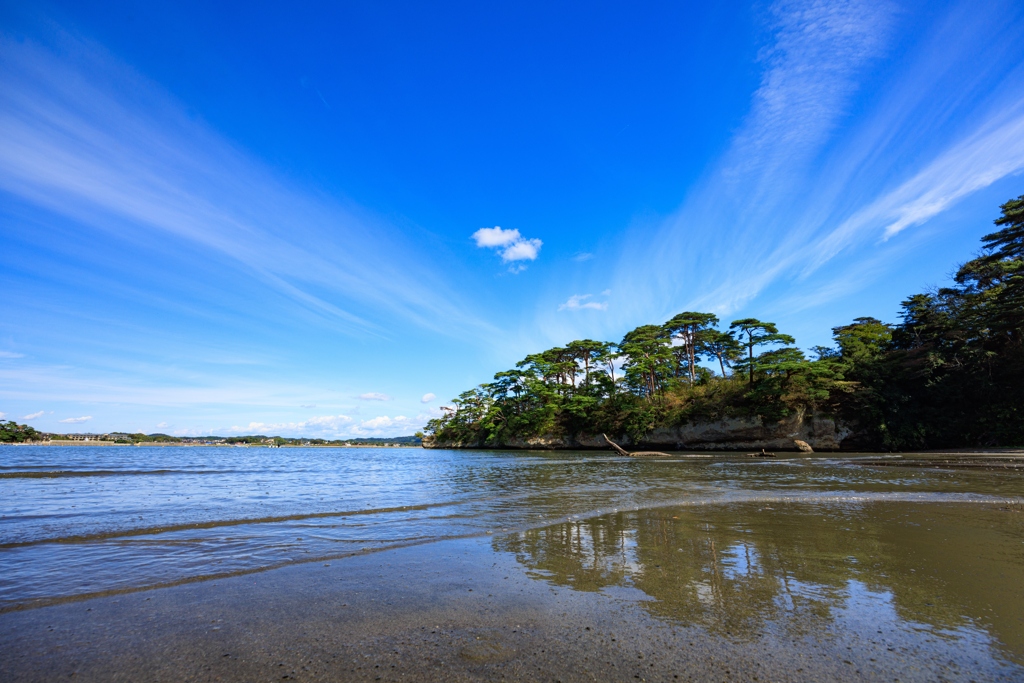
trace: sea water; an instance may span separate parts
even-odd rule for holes
[[[922,625],[948,636],[994,643],[1016,660],[1024,653],[1024,598],[1024,478],[1020,470],[994,468],[890,467],[913,462],[913,456],[843,455],[787,455],[763,460],[738,454],[690,454],[654,459],[629,459],[598,452],[471,451],[365,448],[70,447],[0,446],[0,612],[101,595],[260,571],[291,564],[330,560],[454,538],[490,538],[492,551],[515,558],[537,580],[582,591],[628,595],[647,604],[653,615],[732,634],[757,631],[773,618],[802,610],[829,619],[886,619]]]

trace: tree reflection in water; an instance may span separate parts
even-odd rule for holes
[[[770,630],[789,637],[820,637],[852,628],[871,633],[877,627],[925,630],[938,637],[987,641],[1015,661],[1024,662],[1024,513],[995,505],[959,504],[868,503],[841,506],[758,504],[656,508],[622,512],[549,526],[493,539],[496,549],[513,553],[533,577],[581,591],[617,592],[620,587],[642,590],[641,604],[654,616],[733,638],[750,639]]]

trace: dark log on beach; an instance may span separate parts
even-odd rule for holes
[[[659,452],[629,452],[619,446],[612,441],[603,433],[602,436],[611,448],[619,454],[619,455],[627,457],[669,457],[670,454]]]

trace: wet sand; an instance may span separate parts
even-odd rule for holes
[[[858,461],[858,465],[877,467],[897,467],[920,468],[949,469],[979,469],[991,471],[1004,470],[1024,470],[1024,453],[1015,452],[1011,454],[966,454],[944,453],[921,455],[917,455],[910,457],[891,457],[876,459],[865,459]]]
[[[369,553],[218,580],[82,600],[0,614],[0,679],[7,681],[436,681],[491,680],[625,681],[1024,680],[1024,514],[1010,507],[987,504],[868,503],[826,506],[754,503],[638,509],[510,532]]]

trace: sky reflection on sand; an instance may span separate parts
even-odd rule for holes
[[[752,639],[770,631],[788,638],[840,637],[845,632],[878,630],[880,639],[927,631],[932,637],[960,640],[969,647],[991,647],[1018,663],[1024,662],[1024,587],[1024,513],[996,506],[923,504],[885,502],[849,505],[741,505],[642,509],[572,521],[494,539],[495,549],[513,553],[535,578],[581,591],[627,595],[616,589],[627,586],[642,592],[641,605],[654,616],[733,638]]]
[[[638,461],[601,453],[389,450],[361,449],[75,448],[20,447],[3,449],[4,474],[0,486],[0,611],[315,561],[341,561],[360,554],[463,537],[490,538],[497,550],[511,552],[537,579],[637,601],[653,616],[735,637],[751,637],[767,629],[803,638],[884,621],[904,632],[923,627],[934,637],[986,640],[1018,661],[1023,649],[1024,534],[1021,527],[1024,486],[1019,472],[863,466],[856,455],[756,460],[733,454]]]

